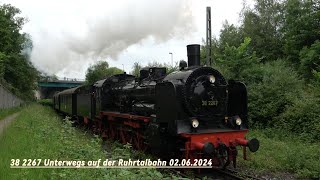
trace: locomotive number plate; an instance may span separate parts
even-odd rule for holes
[[[210,101],[206,100],[202,100],[202,106],[217,106],[218,105],[218,101],[216,100],[208,100]]]

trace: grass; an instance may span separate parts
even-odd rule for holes
[[[1,120],[10,115],[20,111],[22,108],[23,107],[13,107],[15,108],[4,109],[0,109],[0,120]]]
[[[293,174],[297,178],[320,178],[320,143],[309,143],[298,137],[294,135],[284,132],[280,130],[272,129],[266,129],[262,130],[252,130],[247,137],[251,138],[255,137],[259,139],[260,143],[260,147],[258,151],[254,153],[248,151],[248,161],[244,161],[241,157],[240,160],[240,165],[246,168],[252,169],[258,174],[274,174],[274,176],[280,176],[284,174],[289,173]],[[242,157],[242,152],[238,154]]]
[[[100,138],[94,137],[90,134],[78,128],[73,128],[68,121],[62,121],[51,108],[35,104],[20,108],[21,112],[18,118],[8,127],[0,138],[0,179],[88,179],[88,177],[96,179],[139,179],[143,178],[156,179],[176,179],[177,177],[167,173],[157,171],[156,169],[10,169],[11,159],[38,159],[79,160],[83,161],[103,159],[143,159],[147,158],[144,154],[131,150],[130,146],[112,142],[107,143],[107,152],[102,150]],[[270,129],[263,130],[251,130],[247,137],[257,137],[260,142],[260,149],[254,153],[248,152],[248,161],[241,160],[242,153],[239,153],[239,164],[240,168],[249,169],[260,175],[284,176],[288,172],[299,178],[320,178],[320,143],[309,143],[300,138],[278,130]]]
[[[71,127],[70,121],[62,121],[60,117],[49,107],[42,106],[38,104],[33,104],[24,108],[17,119],[8,127],[0,138],[0,179],[89,179],[155,179],[176,179],[178,178],[170,174],[161,173],[155,169],[14,169],[10,168],[11,159],[27,159],[76,160],[85,161],[102,159],[103,160],[107,158],[116,160],[120,158],[127,159],[132,158],[142,157],[141,153],[130,150],[130,146],[126,146],[115,143],[107,143],[108,152],[102,151],[100,138],[95,137],[78,128]]]

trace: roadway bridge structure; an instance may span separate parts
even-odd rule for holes
[[[63,90],[79,86],[84,84],[84,80],[73,79],[67,78],[63,78],[65,79],[54,79],[56,80],[48,79],[44,79],[38,82],[38,90],[36,94],[38,100],[39,99],[47,99],[52,98],[55,93]]]

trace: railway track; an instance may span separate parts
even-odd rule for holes
[[[245,174],[239,172],[234,170],[226,169],[225,170],[213,168],[213,169],[208,170],[208,169],[202,171],[200,174],[195,172],[194,170],[192,174],[190,174],[186,173],[180,170],[170,169],[171,172],[183,178],[192,179],[205,179],[224,180],[248,180],[246,179],[255,180],[265,180],[265,179]]]
[[[225,177],[230,177],[231,179],[240,180],[250,179],[253,180],[264,180],[264,179],[256,177],[246,174],[241,173],[237,171],[228,169],[223,170],[219,169],[215,169],[214,171],[221,174],[227,176]]]
[[[200,174],[201,176],[201,180],[203,177],[207,177],[209,179],[216,179],[233,180],[248,180],[246,179],[255,180],[264,180],[263,178],[259,178],[251,175],[245,174],[242,173],[235,170],[227,169],[221,170],[223,169],[214,168],[209,171],[204,172]]]

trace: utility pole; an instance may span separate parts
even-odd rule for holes
[[[207,52],[206,55],[206,64],[207,66],[211,66],[212,64],[211,49],[212,51],[211,32],[211,7],[207,7],[206,10],[206,49],[207,47],[206,52]]]

